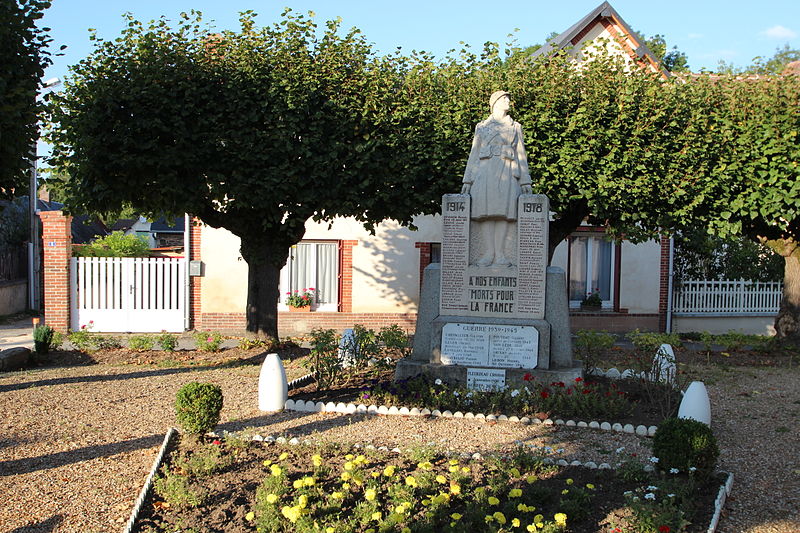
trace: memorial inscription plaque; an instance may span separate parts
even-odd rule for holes
[[[443,196],[442,212],[443,216],[442,228],[441,273],[440,314],[447,315],[462,315],[468,311],[467,295],[465,290],[466,272],[469,256],[469,241],[470,199],[469,195],[449,194]]]
[[[519,229],[518,250],[519,263],[517,309],[519,313],[537,319],[544,318],[545,300],[546,270],[548,262],[549,222],[549,201],[546,195],[521,195],[518,200],[518,225]]]
[[[447,365],[484,366],[502,368],[535,368],[538,361],[538,346],[539,334],[534,326],[526,326],[452,323],[442,326],[441,363]]]
[[[506,374],[505,370],[477,368],[467,368],[467,388],[472,390],[485,391],[501,390],[505,389]]]

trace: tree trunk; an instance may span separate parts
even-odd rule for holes
[[[800,342],[800,265],[799,250],[793,247],[791,253],[783,254],[785,263],[784,284],[780,308],[774,325],[778,338],[786,338],[796,342]]]
[[[280,248],[274,243],[282,241],[281,236],[269,236],[262,234],[251,235],[246,234],[240,235],[241,243],[241,253],[248,266],[248,286],[246,310],[247,331],[261,338],[269,337],[278,338],[278,315],[277,306],[279,298],[279,289],[280,271],[285,264],[290,245]]]

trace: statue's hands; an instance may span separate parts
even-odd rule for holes
[[[524,194],[532,194],[532,186],[530,185],[522,185],[521,188],[521,193]]]
[[[462,187],[461,194],[465,194],[466,195],[470,194],[471,186],[471,184],[469,183],[465,183]]]

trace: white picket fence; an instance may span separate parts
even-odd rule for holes
[[[673,295],[673,313],[678,314],[768,314],[777,313],[780,305],[782,290],[782,282],[761,282],[741,280],[683,280],[675,289]]]
[[[163,330],[173,332],[184,332],[186,261],[182,258],[71,258],[71,329],[76,330],[91,323],[94,332],[158,332]]]

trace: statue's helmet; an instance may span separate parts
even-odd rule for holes
[[[504,96],[509,96],[510,98],[510,94],[509,92],[500,90],[501,91],[496,91],[491,95],[489,100],[490,110],[493,109],[494,105],[500,98]]]

